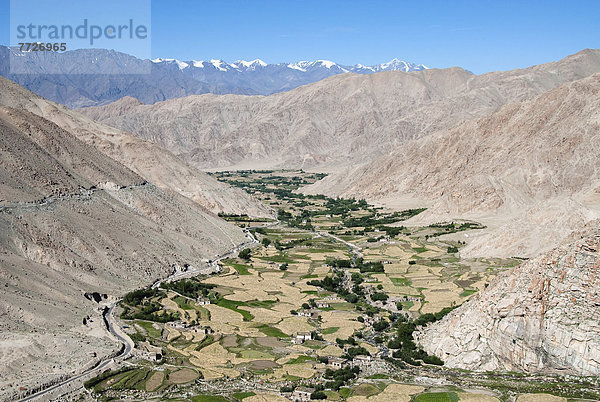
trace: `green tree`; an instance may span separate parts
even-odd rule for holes
[[[238,253],[238,257],[244,260],[249,261],[251,257],[251,250],[247,248],[242,250]]]

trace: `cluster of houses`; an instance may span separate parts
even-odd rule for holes
[[[371,326],[376,322],[380,321],[383,317],[381,314],[378,313],[372,316],[372,317],[368,315],[363,315],[361,316],[365,325],[370,326]]]
[[[329,302],[326,300],[320,300],[315,302],[317,309],[310,309],[304,309],[297,311],[297,315],[309,318],[318,318],[320,314],[320,312],[318,309],[322,309],[329,308],[330,306]]]
[[[181,330],[185,330],[189,332],[199,333],[207,335],[214,333],[214,332],[210,326],[191,325],[183,321],[173,321],[166,323],[167,326],[172,328]]]
[[[363,368],[372,366],[373,361],[371,356],[366,356],[360,355],[355,357],[351,361],[338,357],[330,357],[328,360],[328,366],[334,370],[338,370],[349,366],[353,367],[357,366]]]
[[[328,357],[328,367],[334,370],[338,370],[347,367],[348,365],[353,367],[356,366],[363,368],[372,366],[373,362],[371,356],[356,356],[352,361],[348,361],[345,359],[337,357]],[[314,388],[301,386],[296,388],[293,392],[290,398],[292,401],[299,402],[311,401],[311,395],[315,390]]]

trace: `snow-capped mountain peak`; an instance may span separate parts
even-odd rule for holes
[[[189,64],[176,59],[170,59],[164,58],[166,59],[159,58],[158,58],[151,60],[151,61],[156,64],[161,63],[172,63],[176,64],[179,68],[181,70],[185,69],[185,68],[189,67]]]
[[[256,59],[251,61],[239,60],[231,64],[231,66],[237,69],[253,70],[259,67],[265,67],[269,65],[263,61],[264,60]]]
[[[331,61],[327,60],[317,60],[316,63],[318,63],[326,68],[330,69],[335,66],[337,66],[337,64]]]
[[[158,67],[162,67],[173,73],[181,73],[198,82],[211,87],[211,91],[218,93],[240,93],[250,95],[258,94],[265,95],[288,90],[335,75],[344,73],[371,74],[386,71],[400,71],[407,72],[423,70],[427,67],[394,58],[387,62],[370,66],[361,64],[349,65],[342,65],[329,60],[322,59],[311,61],[302,61],[286,63],[269,64],[260,59],[248,60],[239,60],[229,63],[221,59],[180,61],[176,59],[157,58],[150,61]]]
[[[375,72],[384,71],[402,71],[406,72],[413,71],[417,71],[427,69],[427,67],[423,65],[419,65],[394,58],[386,63],[380,64],[373,66]]]
[[[269,64],[260,59],[255,59],[251,61],[239,60],[230,64],[220,59],[212,59],[208,62],[194,60],[186,62],[175,59],[165,58],[158,58],[150,60],[156,64],[176,64],[181,71],[190,67],[202,69],[210,65],[220,72],[227,72],[233,70],[240,72],[252,72],[258,69],[268,71],[279,68],[286,68],[298,71],[300,73],[309,73],[319,70],[327,69],[327,74],[335,74],[347,72],[351,72],[365,74],[384,71],[402,71],[407,72],[427,69],[425,65],[411,63],[395,58],[385,63],[369,66],[361,64],[357,64],[353,66],[343,66],[329,60],[301,61],[293,63],[289,63]]]
[[[249,61],[241,60],[237,61],[234,63],[232,64],[240,64],[245,67],[258,66],[256,65],[263,66],[267,66],[267,63],[259,59],[254,59],[256,60]]]
[[[375,71],[374,67],[369,66],[365,66],[361,64],[355,64],[351,69],[351,71],[356,72],[375,72]]]
[[[231,67],[230,65],[226,63],[222,60],[216,59],[211,59],[210,62],[215,68],[221,71],[228,71],[228,68],[226,67]]]
[[[299,62],[290,64],[287,64],[287,67],[292,69],[297,70],[304,72],[306,72],[306,70],[303,66],[304,64],[308,62],[303,61]]]
[[[182,62],[178,60],[175,61],[178,66],[180,69],[181,70],[185,69],[185,68],[189,67],[189,64],[188,64],[184,62]]]

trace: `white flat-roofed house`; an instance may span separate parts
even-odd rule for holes
[[[346,360],[338,357],[330,357],[328,360],[328,365],[333,369],[341,369],[345,366],[346,362]]]
[[[186,323],[182,321],[173,321],[167,323],[167,326],[178,329],[184,329],[190,326]]]
[[[298,316],[309,317],[309,318],[313,316],[314,315],[314,311],[310,309],[304,309],[297,312]]]
[[[210,305],[211,303],[210,299],[208,298],[203,297],[199,297],[197,300],[197,304],[200,305]]]

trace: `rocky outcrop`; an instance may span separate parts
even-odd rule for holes
[[[530,372],[547,371],[561,371],[587,375],[600,375],[600,229],[600,221],[595,221],[586,232],[570,238],[569,242],[500,275],[481,293],[437,323],[429,326],[417,336],[417,340],[428,353],[434,354],[445,361],[446,366],[474,370],[514,370]]]

